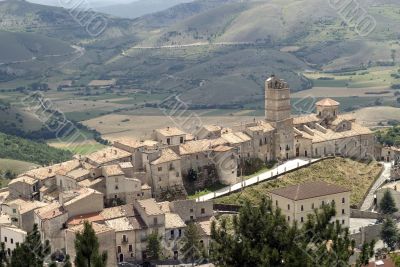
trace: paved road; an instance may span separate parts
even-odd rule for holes
[[[365,211],[370,209],[373,205],[375,191],[387,180],[390,178],[391,165],[393,165],[390,163],[383,163],[384,165],[384,170],[381,175],[376,181],[374,185],[372,187],[364,201],[360,209],[361,211]]]
[[[290,160],[279,166],[271,170],[265,172],[241,182],[235,184],[216,191],[200,197],[196,201],[198,202],[210,200],[219,197],[226,195],[232,192],[255,184],[262,181],[266,181],[271,179],[275,177],[276,175],[280,175],[295,169],[305,166],[310,163],[310,160],[311,159],[304,159],[299,158]],[[311,164],[319,161],[322,159],[312,159]]]

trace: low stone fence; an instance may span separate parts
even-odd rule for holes
[[[374,224],[376,225],[365,226],[367,227],[362,227],[359,232],[354,233],[350,233],[350,239],[354,239],[356,243],[356,246],[362,245],[365,242],[370,242],[374,239],[376,241],[380,239],[380,235],[382,227],[382,224]]]
[[[351,209],[350,216],[351,218],[355,218],[372,219],[379,219],[380,215],[381,214],[367,211],[363,211],[356,209]]]

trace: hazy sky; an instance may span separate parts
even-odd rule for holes
[[[102,5],[106,5],[122,3],[128,3],[137,1],[139,0],[83,0],[86,2],[90,4],[97,5],[95,6]],[[58,6],[61,4],[58,4],[66,1],[64,0],[28,0],[29,2],[41,4]],[[75,0],[70,0],[66,2],[71,2]]]

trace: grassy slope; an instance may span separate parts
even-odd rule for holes
[[[37,164],[32,163],[24,161],[14,160],[10,159],[6,159],[2,158],[4,159],[0,159],[0,170],[10,170],[16,173],[16,174],[20,174],[38,166]]]
[[[252,204],[258,204],[263,197],[267,196],[268,192],[273,189],[306,182],[309,181],[324,181],[346,187],[352,190],[351,199],[351,204],[357,204],[361,201],[371,185],[379,174],[382,168],[376,161],[369,164],[362,163],[353,161],[349,159],[336,158],[334,159],[330,159],[314,164],[310,167],[301,169],[285,175],[276,180],[269,182],[265,182],[247,188],[241,192],[231,194],[231,195],[217,199],[216,202],[220,203],[235,204],[239,204],[248,199]]]
[[[72,157],[72,153],[62,150],[50,147],[47,144],[35,142],[25,139],[0,133],[0,158],[15,159],[15,160],[26,161],[36,163],[42,165],[48,165],[52,163],[62,162],[67,160]]]

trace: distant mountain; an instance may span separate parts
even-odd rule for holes
[[[116,4],[94,8],[96,10],[103,13],[112,15],[117,17],[126,18],[135,18],[140,17],[144,15],[160,11],[174,6],[183,3],[190,2],[194,0],[137,0],[137,1],[125,4]]]

